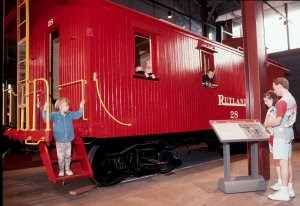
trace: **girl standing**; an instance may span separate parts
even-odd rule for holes
[[[83,100],[81,101],[79,110],[76,112],[70,112],[69,107],[70,101],[64,97],[57,100],[55,104],[55,108],[58,112],[50,112],[50,119],[53,123],[53,133],[56,144],[57,153],[59,168],[59,172],[58,176],[61,177],[65,175],[65,174],[69,176],[74,174],[70,169],[71,159],[71,151],[72,147],[71,142],[74,138],[74,134],[73,119],[78,119],[82,117],[83,112],[83,108],[85,101]],[[50,104],[46,103],[42,114],[44,121],[46,120],[46,112],[48,105]]]

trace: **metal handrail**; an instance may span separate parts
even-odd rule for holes
[[[45,141],[45,138],[43,137],[39,138],[41,139],[36,142],[31,142],[32,137],[30,136],[26,138],[28,139],[25,140],[25,144],[28,145],[32,145],[35,146],[40,144],[38,143]]]
[[[100,94],[100,90],[98,84],[97,74],[98,73],[94,72],[93,77],[93,81],[95,81],[96,88],[98,97],[100,101],[100,103],[104,110],[109,116],[111,118],[116,122],[122,125],[127,126],[132,126],[132,124],[130,123],[126,123],[122,122],[114,117],[108,110],[105,105],[102,99]]]
[[[28,81],[28,84],[33,83],[33,106],[32,117],[33,115],[32,124],[32,129],[30,130],[36,130],[36,99],[37,93],[41,90],[36,91],[36,82],[39,81],[43,81],[45,83],[46,87],[46,102],[49,102],[49,85],[47,79],[43,78],[38,78],[31,81]],[[50,111],[49,107],[47,107],[46,112],[46,131],[50,131]]]
[[[24,118],[24,107],[26,110],[27,105],[25,100],[25,103],[23,102],[24,96],[27,96],[26,95],[26,89],[27,81],[25,80],[19,80],[17,86],[17,109],[21,108],[21,113],[18,109],[17,112],[17,129],[20,130],[18,129],[24,130],[24,124],[23,126]],[[20,102],[19,99],[19,93],[21,93]],[[25,95],[24,94],[24,86],[25,88]],[[24,105],[21,107],[19,107],[19,105]],[[24,106],[25,105],[25,108]]]
[[[13,88],[8,88],[10,89],[6,89],[2,91],[3,99],[2,97],[3,102],[2,107],[2,116],[3,114],[2,121],[2,125],[6,124],[5,123],[5,116],[7,115],[5,111],[5,94],[7,91],[10,95],[9,100],[9,126],[12,122],[12,96],[18,96],[14,93]]]
[[[81,83],[81,88],[82,100],[85,100],[85,89],[84,87],[86,83],[87,85],[87,81],[83,79],[79,80],[78,80],[63,84],[56,86],[55,88],[61,89],[62,87],[69,86],[75,84]],[[85,111],[84,106],[83,104],[83,120],[88,120],[85,115]]]

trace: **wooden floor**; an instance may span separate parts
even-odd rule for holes
[[[289,202],[282,202],[272,201],[267,198],[268,194],[273,192],[269,189],[264,191],[230,194],[225,194],[217,188],[217,180],[223,176],[223,164],[222,160],[218,160],[188,168],[176,170],[170,174],[164,175],[157,175],[123,183],[110,187],[100,187],[79,195],[74,196],[69,194],[71,190],[92,184],[89,180],[85,180],[78,182],[69,183],[65,185],[59,184],[54,185],[48,181],[43,167],[41,167],[3,172],[3,206],[38,205],[78,205],[82,206],[89,205],[120,206],[139,206],[143,205],[150,206],[203,206],[228,205],[232,206],[239,205],[247,206],[260,205],[300,205],[300,143],[294,143],[293,161],[294,165],[295,180],[294,182],[296,197]],[[246,154],[231,158],[231,176],[243,176],[247,175],[248,166]],[[268,187],[275,182],[275,170],[273,165],[271,165],[271,179],[268,183]]]

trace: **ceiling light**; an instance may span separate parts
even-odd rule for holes
[[[170,10],[168,10],[168,18],[171,19],[172,18],[172,14]]]

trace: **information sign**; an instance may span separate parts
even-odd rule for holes
[[[210,120],[210,124],[221,142],[232,142],[253,141],[267,141],[270,135],[267,131],[258,120]]]
[[[217,135],[219,139],[223,144],[224,178],[219,178],[218,185],[219,189],[225,193],[229,193],[246,192],[255,191],[266,190],[266,183],[263,177],[258,174],[258,148],[257,141],[267,141],[270,135],[258,120],[245,119],[247,120],[210,120],[210,124]],[[245,176],[231,177],[230,172],[230,143],[233,142],[245,142],[245,141],[249,142],[251,146],[251,176]]]

